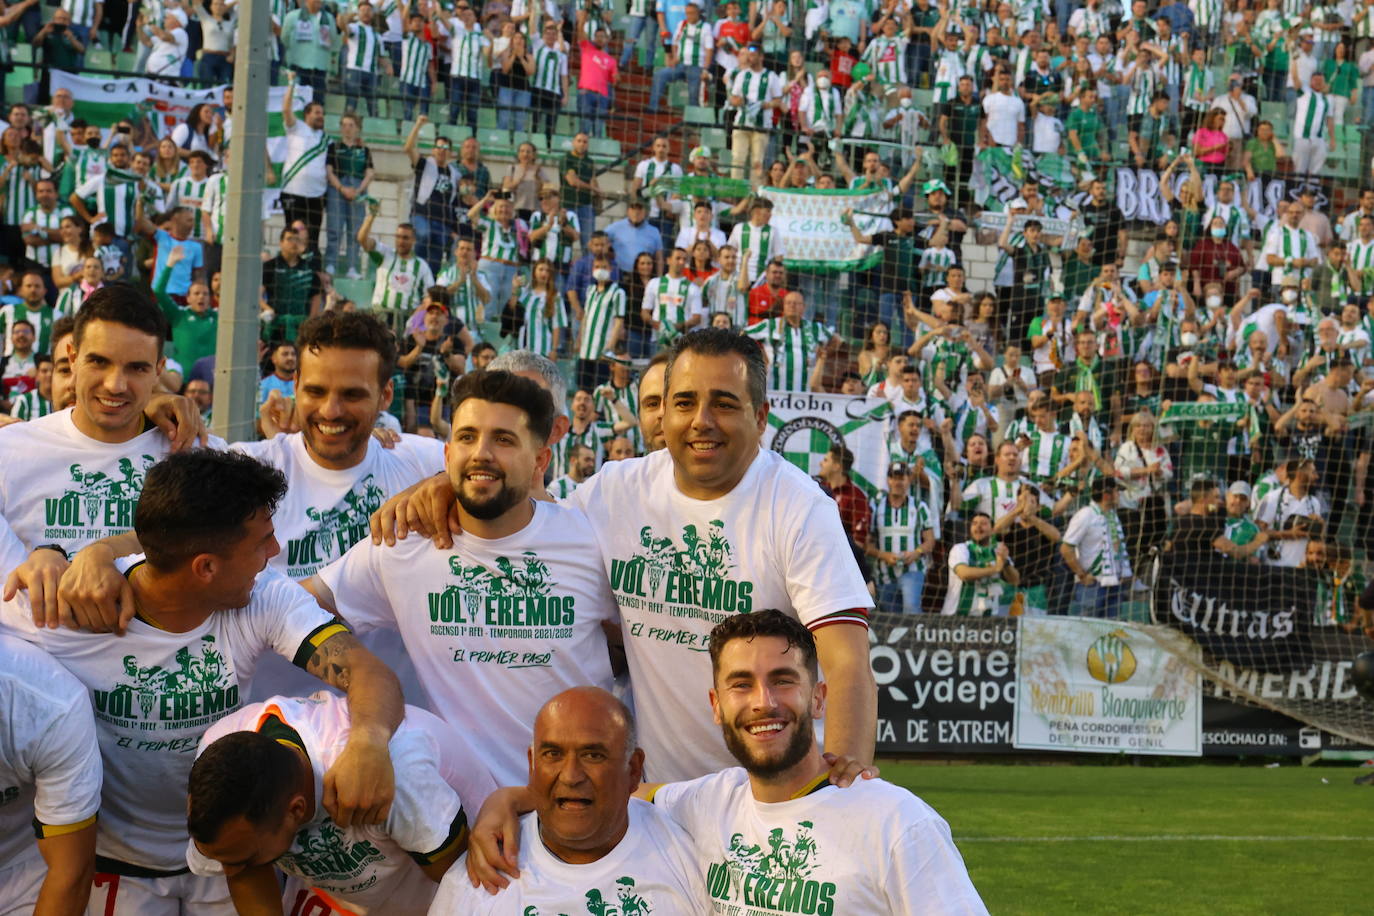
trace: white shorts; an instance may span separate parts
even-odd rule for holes
[[[227,883],[223,877],[203,877],[189,873],[163,878],[138,878],[98,872],[94,879],[86,916],[235,916],[236,911],[231,901]]]
[[[17,862],[0,870],[0,916],[31,916],[36,905],[40,890],[47,873],[47,864],[34,847]]]

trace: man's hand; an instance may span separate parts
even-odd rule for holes
[[[150,399],[144,411],[145,417],[162,431],[169,440],[172,452],[180,452],[197,446],[204,447],[208,444],[209,432],[197,406],[188,398],[179,395],[157,394]]]
[[[510,787],[496,790],[484,802],[470,830],[467,860],[468,877],[473,887],[481,886],[489,893],[494,894],[509,884],[507,877],[520,878],[518,866],[519,820],[521,814],[534,808],[527,787]]]
[[[115,553],[105,544],[96,542],[79,551],[62,577],[58,589],[59,610],[64,624],[72,628],[96,632],[114,632],[122,636],[136,612],[136,604],[132,588],[127,578],[120,574],[115,564]]]
[[[62,554],[52,549],[40,549],[31,552],[28,558],[9,575],[6,581],[3,596],[4,600],[11,600],[21,588],[28,590],[34,625],[38,627],[57,628],[60,622],[58,591],[60,579],[70,564]]]
[[[436,546],[446,550],[452,547],[452,536],[463,531],[458,519],[456,495],[446,473],[442,472],[402,491],[388,500],[370,518],[371,539],[374,545],[384,543],[393,547],[397,540],[404,540],[409,532],[414,532],[434,541]]]
[[[827,752],[822,754],[823,759],[830,765],[829,774],[829,781],[834,785],[842,788],[850,786],[856,779],[861,778],[867,780],[879,777],[880,771],[876,765],[863,763],[847,756],[840,756]]]
[[[290,434],[300,431],[296,417],[294,400],[286,397],[277,389],[270,391],[267,400],[259,407],[259,417],[263,424],[264,434],[271,436],[278,432]]]
[[[385,823],[395,792],[394,773],[388,747],[388,737],[379,729],[374,735],[354,727],[342,752],[324,776],[322,802],[336,824],[343,827]]]
[[[392,430],[384,427],[373,427],[371,434],[372,438],[379,442],[382,447],[386,449],[394,449],[401,441],[401,436]]]

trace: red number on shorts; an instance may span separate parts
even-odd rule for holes
[[[290,916],[330,916],[337,913],[330,905],[309,890],[300,890],[297,894],[291,909]]]
[[[103,916],[114,916],[120,880],[120,875],[108,873],[97,873],[93,880],[93,889],[108,885],[103,913]]]

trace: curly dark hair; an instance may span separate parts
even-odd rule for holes
[[[709,652],[713,669],[713,677],[719,675],[720,656],[728,642],[738,639],[751,640],[758,637],[779,637],[786,640],[788,649],[797,648],[801,651],[804,665],[814,681],[819,679],[818,657],[813,634],[798,620],[774,608],[755,612],[738,614],[727,618],[713,628],[709,637]]]
[[[134,514],[134,529],[151,568],[163,571],[175,569],[198,554],[219,552],[241,536],[243,525],[258,512],[273,513],[288,489],[286,478],[279,470],[239,452],[201,449],[169,455],[148,470]]]
[[[301,323],[295,344],[299,355],[328,348],[367,350],[377,353],[379,360],[378,372],[379,384],[384,387],[394,374],[398,355],[396,339],[391,329],[374,316],[365,312],[330,310],[314,316]]]

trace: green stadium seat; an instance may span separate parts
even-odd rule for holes
[[[324,125],[325,132],[332,135],[339,133],[340,127],[341,115],[326,113]]]
[[[701,144],[715,150],[722,150],[726,145],[726,131],[722,128],[703,128],[700,133],[700,138]]]
[[[399,145],[403,140],[400,131],[400,124],[395,120],[383,117],[365,119],[363,135],[365,140],[385,145]]]
[[[621,157],[621,147],[619,142],[610,138],[591,138],[589,144],[589,153],[593,158],[614,160]]]
[[[519,141],[513,141],[511,131],[496,129],[479,129],[477,137],[484,154],[491,155],[504,155],[513,153]]]
[[[706,124],[713,125],[717,123],[716,108],[696,105],[687,105],[684,111],[684,120],[690,124]]]

